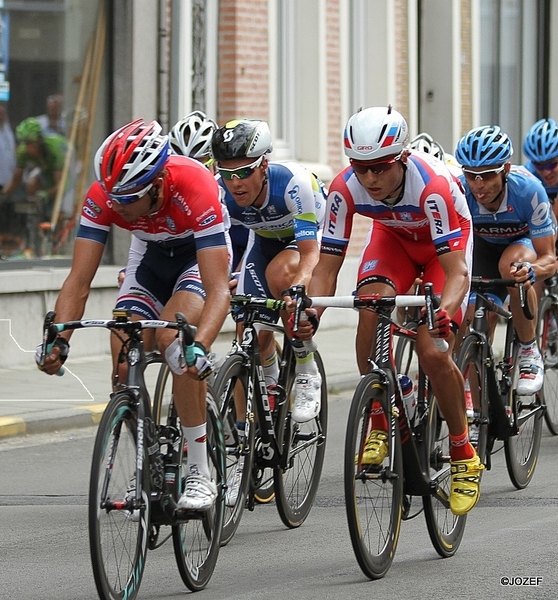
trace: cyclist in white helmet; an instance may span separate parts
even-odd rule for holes
[[[358,214],[373,219],[358,271],[357,290],[359,294],[403,295],[422,272],[424,281],[433,282],[435,294],[441,295],[440,306],[435,315],[435,328],[430,333],[424,325],[419,327],[416,348],[423,368],[430,380],[449,428],[451,448],[452,480],[449,508],[459,516],[474,508],[480,496],[480,472],[484,468],[468,438],[463,377],[452,358],[455,333],[465,313],[470,278],[472,247],[471,217],[459,184],[440,160],[428,154],[407,149],[408,129],[404,117],[390,106],[367,108],[356,113],[348,120],[344,135],[344,150],[351,164],[333,179],[329,192],[319,262],[314,271],[310,287],[310,296],[335,295],[339,271],[345,259],[354,217]],[[379,403],[373,409],[372,428],[363,457],[363,464],[380,465],[387,455],[387,420]],[[356,345],[357,363],[361,374],[368,373],[378,316],[372,311],[359,311]],[[450,348],[444,353],[437,349],[433,338],[446,338]],[[311,321],[301,325],[309,336]]]
[[[454,155],[447,153],[443,148],[440,143],[434,140],[431,135],[425,132],[422,132],[413,138],[409,143],[409,148],[430,154],[434,156],[446,164],[451,173],[458,178],[461,174],[461,169]]]

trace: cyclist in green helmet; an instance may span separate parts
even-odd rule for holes
[[[29,117],[21,122],[16,129],[17,148],[16,153],[16,167],[11,180],[2,190],[6,195],[15,192],[23,183],[25,195],[37,203],[37,209],[45,220],[49,220],[60,180],[67,148],[67,139],[60,135],[43,135],[41,126],[35,117]]]

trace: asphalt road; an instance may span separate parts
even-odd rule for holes
[[[315,600],[428,598],[553,599],[558,596],[558,479],[557,472],[558,440],[544,430],[540,458],[533,480],[525,490],[517,491],[509,482],[502,451],[495,456],[493,469],[484,475],[481,500],[468,519],[464,540],[455,558],[441,560],[430,544],[423,516],[404,522],[394,562],[386,578],[372,583],[363,576],[354,557],[345,518],[342,476],[342,446],[351,393],[344,393],[330,398],[330,417],[325,466],[316,503],[306,523],[297,530],[287,530],[280,521],[273,503],[245,513],[237,533],[229,545],[222,549],[212,581],[198,597],[208,600],[277,598]],[[93,599],[97,597],[89,560],[87,524],[87,488],[95,428],[0,440],[0,599],[29,600]],[[171,542],[148,554],[147,565],[139,595],[140,599],[176,600],[187,593],[176,568]]]

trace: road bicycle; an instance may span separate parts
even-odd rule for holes
[[[475,414],[469,425],[477,429],[477,453],[487,469],[491,469],[491,455],[495,452],[494,445],[497,440],[503,441],[507,470],[513,485],[519,489],[526,487],[533,476],[539,453],[543,417],[545,407],[540,393],[529,396],[520,396],[515,392],[519,375],[518,354],[519,342],[513,325],[511,312],[492,300],[486,292],[496,286],[512,287],[518,285],[521,303],[526,317],[532,320],[533,316],[525,299],[524,284],[518,284],[513,280],[476,277],[471,278],[471,288],[476,294],[475,310],[469,333],[464,337],[459,352],[457,363],[464,376],[466,388],[470,388]],[[489,313],[494,313],[504,320],[506,327],[503,355],[499,360],[495,356],[490,335]]]
[[[233,342],[233,349],[219,370],[214,388],[220,406],[224,426],[227,460],[227,482],[231,486],[237,478],[238,494],[226,509],[222,538],[224,544],[231,540],[238,527],[245,508],[253,510],[257,494],[270,487],[272,478],[277,509],[282,522],[289,528],[299,527],[306,520],[315,499],[324,461],[328,411],[326,374],[318,351],[314,355],[322,379],[321,390],[321,409],[316,418],[306,423],[296,423],[291,418],[291,408],[294,397],[295,357],[291,342],[281,326],[262,321],[259,317],[261,309],[284,310],[286,302],[274,299],[237,295],[231,298],[233,313],[240,308],[243,313],[242,340]],[[259,349],[258,332],[261,328],[268,329],[283,337],[279,376],[270,407],[270,393],[267,388]]]
[[[188,325],[183,315],[177,312],[176,322],[157,320],[131,321],[129,311],[114,310],[112,320],[84,320],[55,323],[55,312],[49,312],[45,317],[42,354],[43,361],[57,335],[64,331],[95,327],[107,328],[124,342],[118,361],[128,363],[126,381],[119,384],[119,391],[112,393],[101,419],[95,441],[90,478],[88,519],[90,550],[94,577],[99,597],[103,600],[132,599],[137,596],[144,570],[147,550],[156,549],[171,537],[179,572],[186,586],[193,591],[201,590],[207,585],[213,573],[219,553],[224,511],[225,471],[225,452],[222,422],[210,386],[207,395],[207,450],[211,474],[218,488],[218,496],[213,508],[205,512],[178,509],[177,502],[183,490],[185,479],[184,443],[180,423],[173,402],[168,403],[164,412],[160,398],[155,398],[153,409],[144,376],[147,365],[163,362],[160,353],[146,353],[142,339],[142,330],[164,328],[176,329],[184,347],[193,344],[195,329]],[[168,526],[170,531],[161,529]]]
[[[551,278],[544,281],[543,294],[539,302],[537,328],[537,336],[544,362],[545,373],[543,387],[541,391],[545,407],[544,417],[548,428],[553,435],[558,435],[558,275],[554,274]]]
[[[379,579],[387,573],[393,561],[399,537],[401,520],[409,519],[424,511],[429,537],[436,551],[443,557],[454,556],[462,540],[467,516],[456,516],[450,511],[449,502],[451,478],[449,434],[447,426],[426,376],[418,364],[418,390],[416,412],[413,419],[406,413],[394,357],[394,336],[403,335],[414,342],[417,331],[397,324],[390,316],[394,307],[425,306],[432,324],[435,300],[430,283],[424,285],[423,295],[312,297],[312,306],[365,309],[374,310],[378,315],[374,361],[370,359],[370,372],[361,378],[352,398],[347,425],[344,454],[344,484],[346,511],[352,546],[359,565],[366,576],[372,579]],[[372,404],[379,401],[388,422],[387,437],[388,455],[379,465],[363,465],[363,454],[371,428]],[[420,497],[422,506],[417,513],[412,510],[412,497]],[[447,343],[440,339],[439,350],[447,349]]]

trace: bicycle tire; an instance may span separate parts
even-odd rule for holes
[[[464,378],[465,383],[469,385],[472,397],[479,406],[480,412],[480,417],[477,424],[478,429],[478,441],[474,445],[481,462],[486,465],[487,463],[487,449],[492,446],[489,442],[489,406],[487,373],[483,363],[480,338],[473,334],[467,334],[463,340],[460,349],[457,361],[457,365]]]
[[[542,433],[543,419],[542,401],[539,393],[529,396],[518,396],[515,392],[516,385],[519,375],[519,367],[517,359],[517,344],[514,353],[514,362],[513,383],[510,393],[510,404],[513,417],[517,427],[517,434],[510,437],[504,441],[505,459],[509,477],[513,485],[518,489],[523,489],[530,483],[538,460]]]
[[[540,302],[537,326],[537,337],[544,362],[544,380],[541,392],[543,401],[546,407],[544,417],[548,428],[552,435],[558,435],[558,331],[557,327],[558,321],[558,304],[555,298],[551,296],[544,296]]]
[[[116,600],[136,598],[143,575],[148,544],[150,521],[150,491],[148,457],[146,451],[144,458],[145,465],[142,490],[144,505],[138,512],[116,507],[111,509],[104,506],[105,501],[110,500],[112,508],[117,501],[126,502],[131,483],[135,480],[137,456],[137,421],[133,399],[126,391],[114,395],[103,413],[95,440],[90,478],[88,514],[90,551],[95,582],[100,600]]]
[[[429,410],[424,439],[428,441],[424,446],[425,455],[424,459],[431,477],[437,473],[437,493],[422,497],[428,533],[433,546],[438,554],[443,558],[448,558],[455,555],[463,538],[467,515],[459,516],[453,514],[449,506],[449,498],[451,490],[451,471],[449,458],[450,452],[449,430],[438,405],[438,401],[430,390]]]
[[[358,564],[365,575],[371,579],[379,579],[385,575],[391,566],[397,546],[403,510],[403,495],[404,477],[399,427],[388,406],[388,394],[378,373],[370,373],[361,379],[354,393],[349,412],[344,451],[344,487],[346,510],[351,541]],[[360,463],[363,449],[370,430],[371,408],[373,400],[379,400],[388,419],[388,455],[381,465],[365,468]]]
[[[243,355],[239,353],[234,353],[227,358],[221,367],[215,382],[215,394],[223,423],[225,439],[227,483],[230,484],[238,471],[242,472],[238,496],[233,506],[225,506],[224,520],[221,544],[226,545],[231,540],[239,526],[246,504],[251,482],[251,476],[254,447],[255,423],[251,423],[248,439],[240,439],[236,424],[237,420],[244,422],[246,415],[236,415],[235,399],[246,403],[248,384],[248,374]]]
[[[205,588],[213,574],[219,554],[224,516],[224,494],[226,465],[224,440],[222,422],[211,386],[207,385],[207,442],[208,460],[212,477],[217,484],[218,494],[213,508],[203,513],[199,519],[192,519],[172,527],[173,546],[178,569],[184,583],[192,592],[199,591]],[[178,495],[183,491],[179,488]]]
[[[317,417],[305,423],[295,423],[291,418],[291,405],[294,400],[295,362],[294,357],[289,350],[284,368],[290,369],[285,391],[287,400],[279,412],[280,425],[278,428],[280,444],[283,452],[288,452],[285,471],[281,466],[274,467],[274,483],[276,506],[282,522],[289,528],[299,527],[307,518],[313,505],[318,488],[324,461],[328,418],[327,385],[325,369],[318,351],[313,353],[322,380],[321,387],[321,407]],[[282,416],[287,408],[286,417]]]

